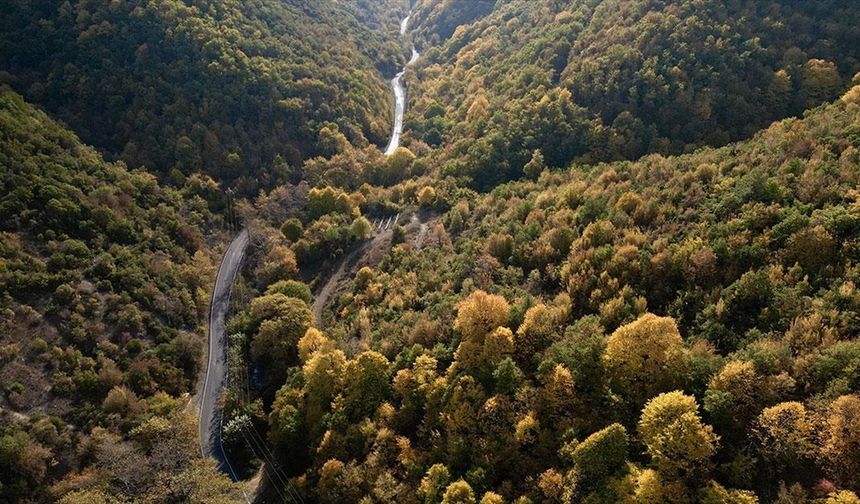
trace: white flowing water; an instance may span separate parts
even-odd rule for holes
[[[403,82],[403,78],[408,67],[417,61],[420,55],[413,45],[411,58],[405,67],[391,81],[392,88],[394,92],[395,102],[395,111],[394,124],[391,138],[385,152],[386,156],[393,154],[400,144],[400,139],[403,129],[403,119],[405,111],[406,101],[406,91]],[[410,15],[408,15],[401,21],[400,30],[401,35],[405,35],[407,31]]]

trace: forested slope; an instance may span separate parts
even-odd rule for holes
[[[638,161],[544,170],[536,180],[504,184],[484,196],[432,181],[433,188],[410,192],[426,208],[448,209],[420,244],[407,236],[376,269],[363,269],[332,310],[339,315],[323,335],[292,314],[290,293],[274,288],[253,302],[236,326],[251,342],[266,341],[273,326],[299,340],[281,362],[293,366],[269,413],[270,437],[286,465],[299,474],[307,498],[322,502],[357,502],[363,497],[400,502],[813,502],[856,502],[848,491],[860,492],[860,384],[858,380],[860,283],[860,88],[802,118],[779,122],[745,142],[677,157],[650,155]]]
[[[588,162],[633,159],[649,152],[672,154],[688,152],[701,145],[721,145],[747,137],[778,119],[796,115],[842,94],[859,68],[860,24],[857,10],[844,2],[733,1],[627,0],[561,2],[553,0],[500,0],[491,4],[435,0],[418,1],[414,19],[425,53],[409,79],[411,105],[406,128],[416,138],[437,148],[444,173],[468,178],[476,188],[487,189],[501,181],[519,177],[535,150],[540,150],[549,166],[563,167],[573,160]],[[462,16],[477,9],[482,16]]]
[[[65,122],[86,142],[134,167],[145,166],[181,180],[182,176],[199,170],[224,181],[246,176],[241,187],[254,191],[258,184],[298,177],[303,159],[325,153],[318,140],[319,132],[326,125],[337,128],[352,142],[384,144],[390,129],[391,96],[382,74],[393,74],[405,59],[398,46],[390,42],[405,3],[381,0],[359,4],[320,0],[260,0],[252,2],[201,0],[137,0],[116,2],[41,0],[14,0],[6,3],[0,25],[0,70],[15,89]]]
[[[95,497],[110,494],[125,502],[134,499],[152,502],[176,502],[182,495],[225,499],[236,492],[198,455],[195,419],[183,412],[187,399],[181,397],[195,389],[204,340],[201,325],[207,311],[209,290],[216,268],[204,238],[219,222],[209,207],[218,208],[220,193],[212,180],[193,176],[181,190],[161,187],[153,175],[104,162],[98,153],[7,88],[0,88],[0,384],[0,408],[28,414],[24,421],[0,415],[0,501],[49,501],[75,490],[88,491],[64,502],[106,502]],[[51,490],[48,486],[66,478]]]

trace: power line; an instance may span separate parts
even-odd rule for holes
[[[290,496],[293,501],[299,503],[304,503],[299,492],[294,489],[286,476],[280,470],[273,455],[268,450],[265,443],[256,438],[260,436],[253,424],[249,422],[248,427],[248,432],[252,440],[259,449],[263,456],[264,461],[267,465],[267,473],[269,468],[274,471],[277,481],[272,478],[276,485],[276,491],[280,492],[277,488],[278,483],[282,484],[284,488]],[[256,450],[253,449],[256,455]]]
[[[240,429],[241,434],[245,440],[246,445],[250,447],[255,456],[257,456],[256,450],[248,439],[248,436],[245,431],[246,427],[242,426]],[[287,500],[277,487],[276,484],[274,488],[280,498],[283,502],[287,502]],[[263,469],[268,475],[269,473],[269,478],[273,480],[269,471],[268,467],[264,461]]]
[[[277,460],[273,453],[268,448],[263,437],[257,430],[253,423],[249,423],[252,430],[252,437],[256,436],[258,443],[265,454],[267,454],[267,460],[270,460],[274,469],[284,483],[288,492],[295,495],[294,500],[296,497],[298,501],[303,503],[301,496],[297,490],[291,484],[288,477],[282,471],[277,463]]]

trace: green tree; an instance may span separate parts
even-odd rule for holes
[[[416,157],[408,148],[402,147],[398,147],[385,161],[383,170],[379,182],[384,185],[389,185],[406,178],[410,176],[412,167]]]
[[[289,365],[297,362],[297,344],[299,340],[313,324],[313,315],[307,304],[302,300],[277,293],[253,300],[251,307],[252,320],[259,320],[262,310],[271,310],[271,314],[263,319],[259,324],[258,328],[251,341],[251,352],[255,359],[264,359],[272,363],[283,365]],[[263,307],[270,302],[271,306]]]
[[[507,357],[498,364],[493,372],[493,377],[495,384],[495,392],[502,394],[512,394],[518,389],[524,378],[524,375],[513,359]]]
[[[301,238],[304,231],[302,223],[299,219],[295,218],[290,218],[285,221],[281,227],[281,231],[287,239],[293,242],[297,241]]]
[[[355,219],[350,226],[349,231],[351,238],[358,240],[364,240],[370,238],[373,232],[373,227],[367,218],[360,216]]]
[[[547,167],[542,153],[539,149],[534,151],[530,160],[523,168],[523,172],[526,177],[535,181],[539,176]]]
[[[302,300],[307,304],[311,303],[313,296],[311,291],[307,284],[297,280],[280,280],[268,286],[265,293],[267,295],[278,294]]]
[[[622,425],[615,423],[593,434],[577,445],[573,452],[572,457],[576,465],[577,474],[584,484],[593,486],[623,468],[627,458],[628,440],[627,431]]]
[[[343,392],[345,409],[350,418],[358,420],[375,412],[377,408],[390,394],[390,371],[388,358],[376,352],[368,351],[360,354],[348,362],[345,369],[345,380]]]

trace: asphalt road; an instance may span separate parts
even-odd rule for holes
[[[399,146],[403,128],[403,121],[406,105],[406,91],[403,83],[403,79],[408,67],[417,61],[420,55],[413,45],[412,51],[412,55],[406,66],[391,81],[395,99],[395,111],[394,124],[391,138],[384,152],[387,156],[393,154]],[[408,27],[409,15],[401,21],[401,35],[405,35]]]
[[[231,289],[241,264],[242,259],[249,242],[248,230],[242,230],[234,239],[225,253],[221,261],[211,299],[208,329],[208,360],[203,388],[199,400],[199,433],[202,454],[216,459],[221,470],[236,480],[238,479],[226,459],[221,441],[221,421],[222,413],[218,404],[220,395],[227,382],[227,363],[228,343],[225,327]]]

